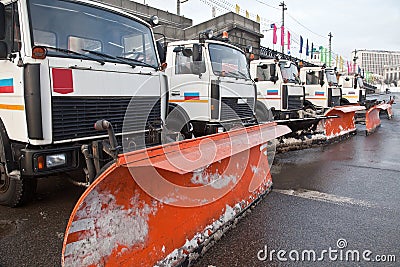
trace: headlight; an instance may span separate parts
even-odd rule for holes
[[[65,153],[59,153],[61,154],[46,155],[46,167],[49,168],[55,167],[59,166],[67,164],[66,163],[66,159],[67,157]]]

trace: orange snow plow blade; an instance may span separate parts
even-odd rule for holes
[[[346,134],[349,134],[356,131],[355,118],[355,112],[365,110],[365,106],[353,105],[349,105],[347,106],[337,106],[333,108],[326,112],[325,116],[338,116],[338,118],[334,118],[328,119],[324,121],[324,126],[325,134],[327,138],[331,138]]]
[[[381,125],[380,116],[379,118],[380,108],[379,109],[378,105],[376,105],[367,110],[365,116],[366,134],[370,134],[374,132],[378,126],[379,127]]]
[[[381,124],[380,116],[380,111],[382,110],[386,111],[389,120],[393,117],[393,113],[392,108],[393,101],[389,102],[376,105],[367,110],[365,117],[366,133],[366,134],[370,134],[374,132]]]
[[[267,156],[267,142],[290,132],[289,127],[268,123],[195,139],[187,140],[118,155],[117,161],[104,171],[82,195],[72,212],[65,234],[62,253],[62,266],[172,266],[189,261],[207,247],[211,239],[217,240],[227,228],[253,204],[269,191],[272,181]]]
[[[386,103],[379,104],[378,106],[382,112],[383,110],[385,114],[386,112],[387,118],[388,120],[392,119],[394,114],[393,113],[392,106],[394,103],[394,99],[392,99]]]

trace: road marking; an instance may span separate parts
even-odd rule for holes
[[[340,205],[351,205],[364,207],[368,207],[370,208],[376,206],[376,205],[366,201],[354,199],[353,198],[338,196],[326,193],[315,191],[303,189],[291,190],[287,190],[275,189],[272,191],[279,193],[291,196],[294,196],[302,198],[320,201]]]
[[[378,170],[387,171],[396,172],[400,172],[400,171],[398,168],[397,170],[398,164],[393,163],[389,165],[390,164],[383,164],[386,162],[375,163],[379,167],[369,166],[356,165],[348,164],[343,165],[345,166],[361,168],[364,168]],[[386,168],[387,167],[389,168]]]

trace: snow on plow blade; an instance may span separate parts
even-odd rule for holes
[[[365,107],[357,105],[353,105],[351,106],[340,106],[334,107],[327,111],[323,116],[319,116],[312,118],[304,118],[292,120],[286,120],[278,121],[278,124],[286,125],[293,131],[279,140],[280,141],[277,147],[277,151],[283,152],[308,148],[319,145],[324,145],[344,139],[356,132],[355,119],[355,113],[358,111],[365,110]]]
[[[171,266],[187,262],[207,247],[210,240],[219,238],[229,225],[248,208],[269,190],[272,183],[267,157],[267,141],[291,132],[288,128],[273,123],[259,125],[204,137],[145,149],[119,155],[117,161],[101,174],[83,194],[77,203],[72,213],[67,227],[62,250],[62,266]]]
[[[381,114],[384,113],[387,115],[387,119],[392,119],[394,114],[393,113],[392,106],[394,103],[394,99],[392,99],[386,103],[383,103],[379,105],[378,106],[382,112],[381,113]]]
[[[353,105],[349,105],[347,106],[340,106],[334,107],[326,112],[325,116],[337,116],[337,118],[333,118],[325,120],[323,125],[326,137],[329,139],[342,136],[348,134],[350,134],[356,131],[355,118],[355,112],[365,110],[365,106]]]

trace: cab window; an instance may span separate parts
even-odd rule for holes
[[[5,6],[5,25],[6,29],[5,40],[8,49],[8,53],[18,52],[21,48],[20,27],[18,13],[18,7],[16,2],[10,4]]]
[[[307,72],[306,75],[306,84],[309,85],[318,85],[319,83],[319,72],[311,71],[312,72]]]

